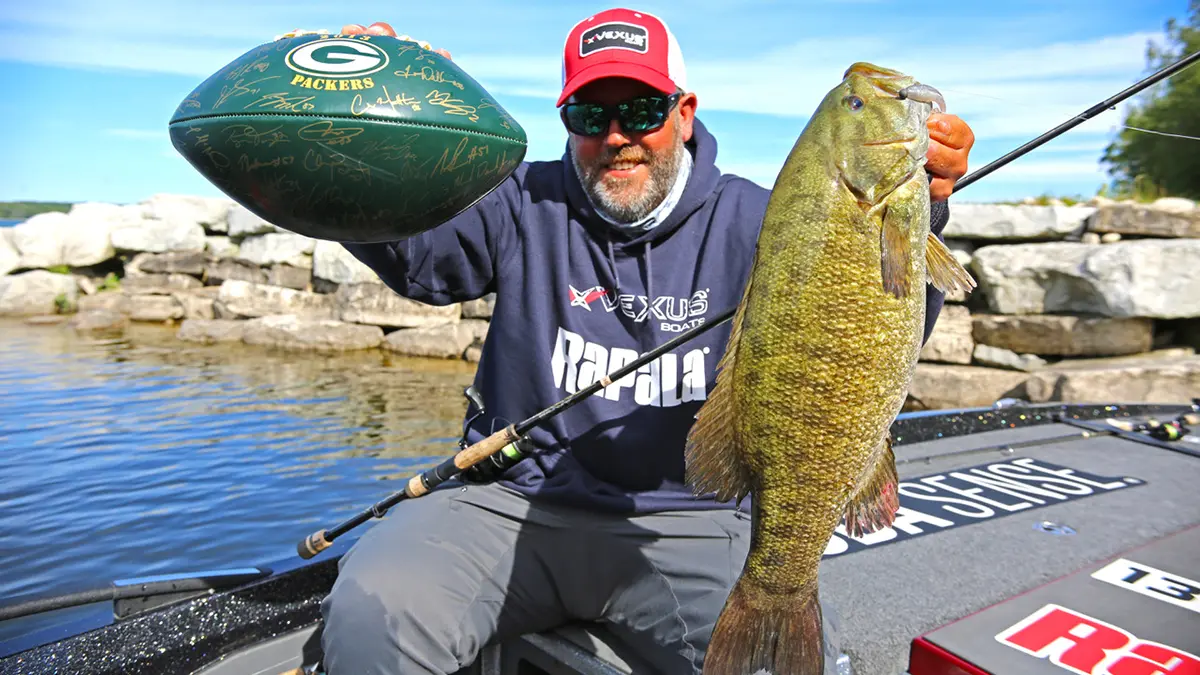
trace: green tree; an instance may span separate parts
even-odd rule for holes
[[[26,219],[34,215],[51,211],[68,212],[73,204],[58,202],[0,202],[0,219]]]
[[[1113,177],[1112,188],[1118,195],[1151,198],[1168,195],[1200,199],[1200,141],[1177,138],[1124,128],[1105,151],[1101,161],[1109,165],[1108,174]],[[1200,64],[1194,64],[1146,90],[1141,102],[1132,106],[1124,122],[1126,126],[1200,138]],[[1190,0],[1187,23],[1171,18],[1166,23],[1167,42],[1161,46],[1150,43],[1146,53],[1149,70],[1156,71],[1200,50],[1200,0]]]

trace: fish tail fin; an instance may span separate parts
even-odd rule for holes
[[[705,656],[703,675],[821,675],[824,671],[824,655],[823,622],[816,583],[811,584],[811,589],[792,596],[781,597],[768,595],[744,576],[735,584],[717,621]]]
[[[872,455],[872,461],[865,472],[857,490],[847,504],[844,515],[846,531],[852,536],[859,537],[865,534],[891,526],[899,507],[898,492],[898,479],[892,447],[892,440],[890,432]]]
[[[937,289],[943,291],[956,291],[960,290],[969,292],[976,287],[976,281],[957,259],[953,255],[945,244],[931,232],[927,236],[926,259],[926,266],[930,280]]]

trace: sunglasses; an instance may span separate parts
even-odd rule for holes
[[[679,92],[668,95],[651,95],[634,98],[612,105],[593,103],[568,103],[561,108],[560,113],[564,124],[571,133],[583,136],[598,136],[606,133],[611,120],[615,117],[618,121],[622,130],[628,133],[642,133],[655,130],[663,126],[669,114],[681,97]]]

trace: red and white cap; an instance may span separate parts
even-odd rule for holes
[[[674,36],[663,21],[651,14],[617,7],[600,13],[578,22],[568,34],[564,50],[562,74],[563,89],[556,105],[560,106],[579,88],[595,80],[606,77],[625,77],[641,81],[667,94],[673,93],[677,87],[686,90],[686,74],[682,53]]]

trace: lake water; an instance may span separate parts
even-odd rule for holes
[[[65,325],[30,325],[18,319],[0,319],[0,570],[0,596],[97,585],[128,576],[248,565],[295,555],[295,544],[316,529],[332,526],[400,488],[412,473],[432,465],[454,450],[466,404],[461,392],[471,381],[475,367],[467,362],[401,358],[384,352],[331,356],[237,345],[202,346],[175,340],[173,328],[135,323],[123,340],[81,338]]]
[[[0,219],[0,227],[10,227],[23,222],[23,220],[7,219]]]

